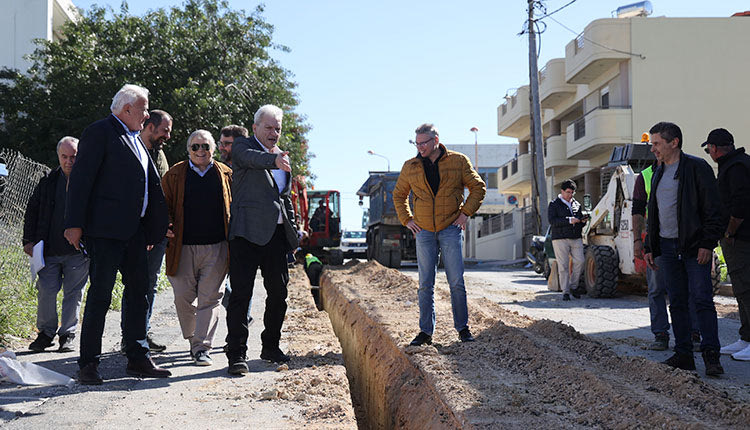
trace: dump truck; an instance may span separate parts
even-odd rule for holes
[[[416,241],[414,235],[399,222],[393,201],[393,191],[400,172],[371,171],[368,178],[357,192],[362,206],[364,197],[369,197],[369,214],[366,228],[367,260],[375,260],[387,267],[400,268],[403,260],[416,260]]]

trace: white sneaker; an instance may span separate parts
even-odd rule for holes
[[[745,341],[741,339],[729,345],[725,346],[720,349],[720,353],[723,354],[730,355],[741,351],[750,346],[750,342]]]
[[[740,351],[733,354],[732,353],[732,357],[734,360],[743,361],[750,361],[750,346],[749,346],[744,349]]]

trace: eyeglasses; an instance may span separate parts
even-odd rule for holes
[[[419,142],[410,140],[410,143],[418,147],[427,145],[428,143],[434,140],[434,137],[422,142]]]
[[[218,146],[223,147],[230,146],[234,143],[232,142],[219,141],[218,144]]]
[[[710,152],[708,144],[704,149],[704,151],[705,153],[710,155]]]
[[[197,152],[200,149],[202,149],[209,152],[210,146],[208,143],[204,143],[202,144],[192,144],[191,147],[190,147],[193,152]]]

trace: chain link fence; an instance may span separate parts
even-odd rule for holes
[[[28,331],[36,316],[35,290],[31,281],[28,257],[23,251],[22,243],[24,216],[27,204],[40,178],[50,171],[48,167],[25,157],[16,151],[4,148],[0,152],[0,164],[4,165],[8,176],[0,175],[0,341],[6,342],[11,337],[28,337]]]

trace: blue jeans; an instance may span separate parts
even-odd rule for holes
[[[89,259],[81,253],[76,253],[64,256],[51,256],[45,257],[45,267],[38,272],[39,279],[36,285],[38,302],[37,309],[37,329],[53,339],[56,334],[67,335],[75,333],[82,301],[83,289],[87,282],[89,269]],[[62,286],[63,292],[62,308],[60,318],[60,326],[58,330],[57,296]]]
[[[150,330],[150,319],[153,312],[154,298],[156,293],[157,287],[158,276],[160,272],[167,245],[167,239],[165,238],[159,243],[155,244],[153,248],[147,252],[147,261],[148,289],[146,294],[148,301],[148,306],[146,323],[147,334]],[[121,332],[124,333],[125,322],[127,313],[127,303],[123,298],[121,305]]]
[[[658,280],[657,271],[653,271],[648,267],[647,270],[648,300],[649,305],[651,325],[651,330],[654,335],[660,334],[664,334],[669,338],[669,330],[670,326],[667,311],[666,298],[667,294],[666,289]],[[698,322],[696,317],[694,300],[690,296],[689,301],[689,315],[691,331],[695,333],[699,332]],[[656,257],[655,262],[658,267],[660,264],[660,257]]]
[[[658,282],[666,287],[670,302],[670,311],[675,339],[675,351],[684,354],[692,354],[691,329],[689,310],[689,300],[691,296],[694,301],[698,326],[702,337],[701,350],[720,350],[717,316],[713,301],[711,276],[710,275],[711,263],[703,264],[698,264],[696,257],[685,257],[680,253],[678,240],[661,238],[660,243],[662,253],[659,259]]]
[[[423,230],[416,234],[417,257],[419,276],[419,282],[418,297],[420,313],[419,325],[421,331],[429,335],[433,334],[435,323],[434,294],[434,285],[438,262],[438,251],[442,252],[446,275],[450,288],[451,301],[453,314],[454,327],[458,332],[468,327],[468,312],[465,287],[463,278],[464,266],[462,251],[462,229],[457,226],[451,225],[437,233]]]

